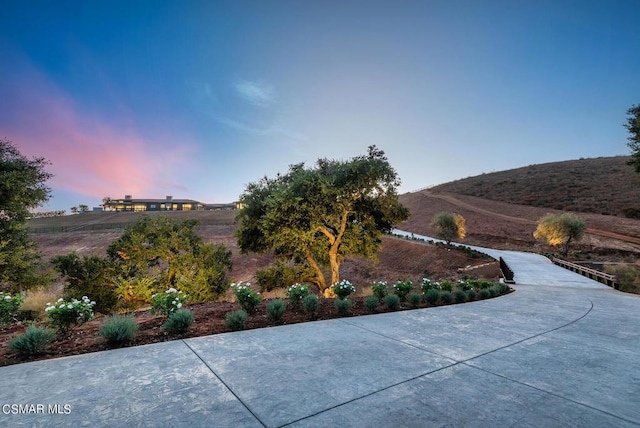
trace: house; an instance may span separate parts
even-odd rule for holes
[[[191,199],[175,199],[171,196],[168,196],[164,199],[133,199],[131,195],[127,195],[122,199],[116,199],[110,200],[103,204],[104,211],[132,211],[136,212],[143,211],[177,211],[200,210],[204,210],[205,204]]]

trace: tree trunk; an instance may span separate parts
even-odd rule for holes
[[[336,247],[335,252],[333,248],[329,253],[330,266],[331,270],[331,283],[332,285],[340,281],[339,274],[340,262],[339,257],[337,253],[337,249]]]
[[[321,292],[325,292],[324,291],[327,287],[325,278],[322,270],[309,250],[307,248],[305,256],[307,262],[316,273],[317,282],[316,282]]]

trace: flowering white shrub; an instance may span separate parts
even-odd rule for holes
[[[80,325],[94,318],[93,308],[97,302],[90,300],[87,296],[83,296],[81,300],[73,299],[67,301],[62,298],[58,299],[54,304],[47,303],[45,310],[48,316],[50,323],[57,328],[60,332],[65,333],[74,325]]]
[[[169,288],[163,293],[157,293],[152,295],[151,302],[151,313],[158,313],[167,316],[181,308],[188,298],[188,295],[173,288]]]
[[[297,283],[288,288],[287,292],[287,296],[291,304],[295,304],[301,302],[305,297],[309,295],[310,291],[308,286]]]
[[[23,296],[19,294],[12,296],[7,293],[0,292],[0,324],[6,323],[10,323],[15,317],[17,312],[23,301]]]
[[[388,286],[386,281],[379,281],[372,283],[371,290],[372,288],[373,295],[377,297],[380,300],[384,299],[384,298],[388,293]]]
[[[337,295],[339,299],[344,299],[356,291],[356,288],[347,280],[342,280],[332,285],[332,291]]]
[[[237,301],[247,313],[252,314],[255,312],[255,307],[259,304],[261,300],[260,293],[252,289],[250,283],[245,283],[241,282],[231,284],[231,287],[234,291],[235,296]]]
[[[406,301],[407,296],[413,289],[413,285],[412,281],[409,280],[405,281],[397,281],[393,286],[395,296],[396,295],[399,297],[401,302]]]

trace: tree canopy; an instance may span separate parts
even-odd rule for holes
[[[304,264],[315,274],[313,280],[322,291],[339,280],[339,271],[342,260],[348,255],[356,255],[374,259],[380,247],[380,234],[390,230],[394,225],[408,218],[409,211],[398,202],[397,191],[400,181],[395,170],[390,165],[383,151],[371,145],[367,155],[355,157],[347,161],[319,159],[314,168],[306,168],[303,163],[290,166],[288,173],[271,179],[266,177],[258,182],[249,184],[239,200],[242,206],[236,217],[238,244],[243,252],[263,252],[271,250],[282,259],[291,260]],[[323,267],[330,267],[332,282],[328,285],[323,272]]]
[[[40,279],[36,272],[37,261],[39,257],[35,244],[29,237],[25,227],[30,210],[37,207],[48,200],[50,195],[50,190],[45,183],[52,175],[46,172],[45,168],[48,163],[44,158],[36,158],[30,159],[22,155],[16,147],[8,140],[0,140],[0,288],[15,292],[35,285]]]
[[[633,105],[627,112],[627,123],[623,124],[629,133],[627,144],[632,151],[631,158],[627,163],[632,166],[637,173],[640,173],[640,105]]]
[[[432,223],[436,228],[436,237],[440,239],[445,240],[447,244],[450,244],[453,239],[463,239],[466,235],[466,223],[464,217],[458,214],[449,212],[440,212],[434,216]]]
[[[580,241],[584,234],[585,224],[583,219],[572,213],[554,214],[549,213],[542,217],[538,222],[538,226],[533,235],[536,239],[542,239],[552,246],[559,246],[563,245],[563,253],[565,256],[568,254],[569,246],[572,240]]]

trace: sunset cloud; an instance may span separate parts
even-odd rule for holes
[[[121,197],[125,194],[132,194],[141,197],[163,196],[166,192],[186,187],[174,179],[174,172],[185,164],[190,153],[189,145],[184,145],[185,139],[172,135],[170,139],[181,141],[179,145],[172,146],[157,140],[149,141],[129,124],[133,121],[128,118],[107,122],[94,114],[86,113],[64,92],[43,75],[32,69],[28,69],[24,77],[10,88],[0,91],[4,101],[11,100],[11,109],[0,121],[0,136],[8,138],[26,155],[46,158],[51,164],[47,170],[55,175],[48,184],[54,188],[87,196],[100,200],[104,196]]]

